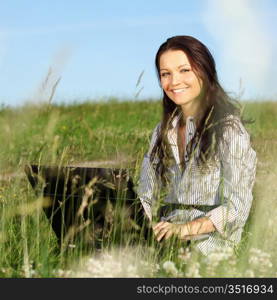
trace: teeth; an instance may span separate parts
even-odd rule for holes
[[[174,93],[178,93],[183,92],[186,90],[184,89],[177,89],[173,90]]]

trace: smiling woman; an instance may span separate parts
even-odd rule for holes
[[[193,115],[200,111],[201,102],[202,94],[202,89],[203,83],[201,79],[197,77],[196,73],[193,71],[187,56],[183,51],[179,50],[168,50],[161,55],[160,60],[160,70],[161,84],[163,89],[166,94],[176,105],[180,105],[184,108],[183,111],[184,114],[189,114]]]
[[[143,160],[138,190],[138,194],[147,216],[151,220],[154,233],[158,242],[168,239],[174,236],[185,241],[194,241],[196,248],[206,256],[216,247],[234,246],[239,243],[244,225],[248,217],[252,201],[252,190],[254,182],[256,167],[256,152],[251,148],[249,135],[243,125],[244,121],[240,117],[240,110],[236,104],[226,93],[218,82],[214,59],[205,45],[193,37],[187,36],[177,36],[169,39],[159,47],[156,57],[156,69],[161,87],[163,91],[163,115],[161,121],[154,130],[149,149]],[[158,214],[154,216],[155,206],[159,207]],[[157,217],[158,223],[154,222],[153,217]]]

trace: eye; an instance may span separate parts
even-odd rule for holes
[[[191,70],[189,69],[183,68],[185,69],[181,69],[182,74],[183,73],[188,72]]]
[[[159,75],[162,77],[166,77],[170,75],[170,73],[168,72],[163,72]]]

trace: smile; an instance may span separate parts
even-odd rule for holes
[[[174,93],[178,93],[185,92],[186,88],[182,89],[175,89],[171,91]]]

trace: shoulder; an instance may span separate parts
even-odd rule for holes
[[[220,144],[220,148],[221,152],[225,152],[225,154],[227,150],[230,153],[235,153],[240,156],[251,148],[250,139],[249,133],[247,131],[241,120],[238,116],[230,115],[226,117],[225,117],[222,124],[223,128],[222,135],[222,140]]]
[[[147,153],[145,157],[149,157],[157,141],[157,139],[160,133],[161,122],[159,122],[155,127],[154,129],[149,131],[149,134],[147,131],[147,135],[149,138],[149,147]]]
[[[161,127],[161,122],[159,122],[155,127],[153,131],[152,130],[151,144],[155,143],[155,142],[157,138],[160,133]]]
[[[229,115],[225,117],[222,122],[223,130],[223,137],[228,140],[235,138],[249,139],[249,135],[246,129],[241,120],[238,116],[233,115]]]
[[[161,128],[161,124],[162,122],[161,121],[155,126],[154,131],[155,132],[159,131]]]

